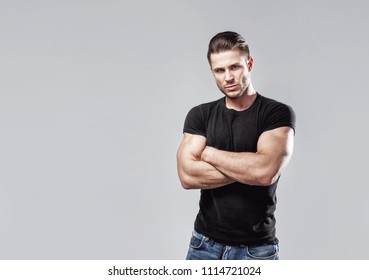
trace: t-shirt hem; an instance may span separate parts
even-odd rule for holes
[[[195,231],[209,238],[209,239],[221,244],[228,246],[251,246],[256,245],[273,244],[275,245],[279,243],[278,239],[275,235],[257,238],[252,239],[226,239],[215,237],[202,231],[202,230],[195,227]]]

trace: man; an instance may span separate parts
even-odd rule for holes
[[[295,122],[294,112],[289,106],[260,95],[252,86],[251,75],[255,61],[250,55],[248,44],[240,35],[234,32],[222,32],[213,37],[209,44],[208,59],[212,73],[219,89],[226,96],[215,101],[194,107],[187,115],[184,126],[184,136],[177,153],[177,165],[179,178],[184,189],[201,189],[200,209],[196,218],[193,233],[188,252],[187,259],[278,259],[278,240],[275,235],[276,188],[281,173],[288,163],[292,154]]]

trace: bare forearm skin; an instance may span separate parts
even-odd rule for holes
[[[271,185],[278,177],[276,173],[273,177],[273,172],[268,173],[268,157],[262,154],[244,152],[240,153],[231,152],[220,150],[207,146],[202,155],[202,160],[209,163],[221,172],[235,181],[246,184],[264,186]]]
[[[257,150],[255,153],[249,152],[230,152],[216,149],[212,147],[206,146],[201,155],[201,160],[205,161],[227,176],[238,182],[250,185],[261,186],[268,186],[274,183],[279,177],[282,171],[288,163],[292,154],[293,146],[293,130],[288,127],[282,127],[263,133],[260,137],[258,143]]]
[[[181,144],[177,152],[177,168],[179,179],[184,189],[207,189],[218,188],[234,182],[233,180],[218,170],[213,166],[211,164],[201,160],[201,154],[204,150],[206,146],[206,138],[202,136],[187,134],[185,133]]]
[[[200,160],[196,161],[195,160],[186,168],[178,167],[178,172],[181,183],[184,189],[212,189],[222,187],[229,184],[235,181],[222,173],[210,164],[206,162]]]

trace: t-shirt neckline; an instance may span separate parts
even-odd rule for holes
[[[257,95],[253,103],[249,107],[244,110],[240,111],[234,109],[228,108],[227,109],[226,102],[226,97],[223,97],[222,100],[221,105],[224,111],[228,113],[237,114],[241,114],[251,110],[261,98],[262,97],[257,91]]]

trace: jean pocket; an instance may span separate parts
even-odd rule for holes
[[[273,260],[278,259],[278,244],[265,244],[267,245],[248,246],[247,249],[247,253],[252,259],[261,260]]]
[[[203,245],[205,241],[206,237],[201,234],[200,234],[195,231],[192,234],[191,240],[190,243],[190,248],[195,249],[200,249]]]

